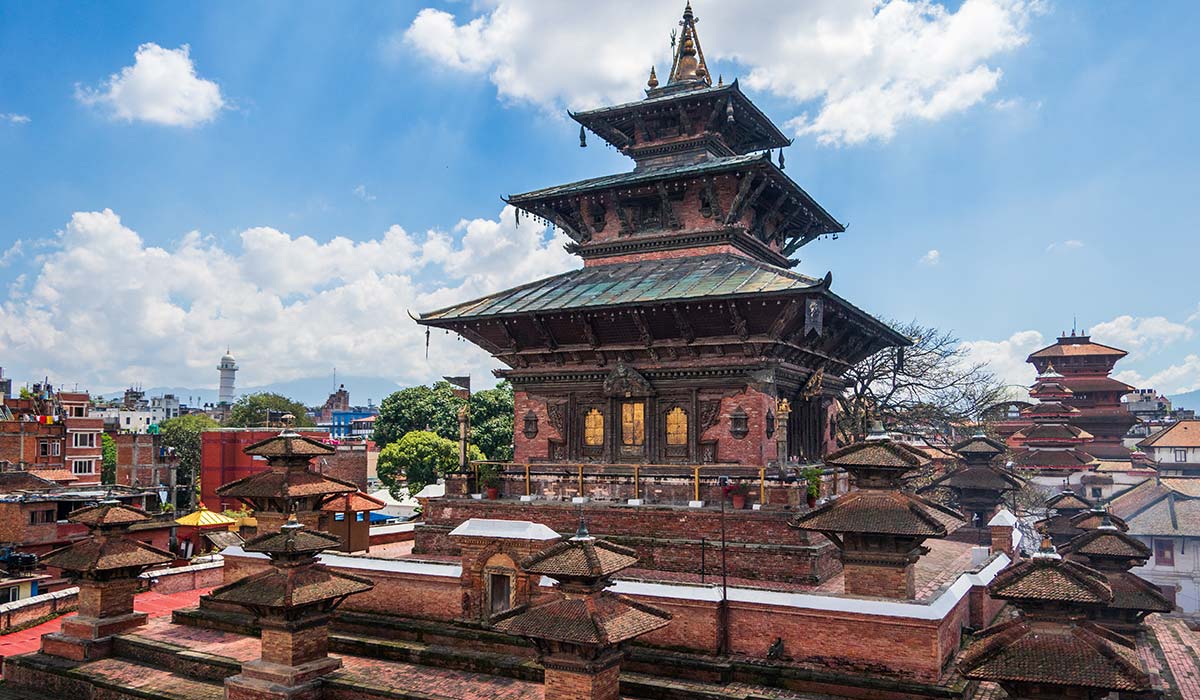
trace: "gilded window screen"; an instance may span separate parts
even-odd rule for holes
[[[629,446],[640,446],[644,444],[644,404],[640,402],[629,402],[622,404],[622,444]]]
[[[591,409],[585,416],[584,444],[588,446],[602,446],[604,437],[604,421],[603,414],[597,409]]]
[[[686,411],[679,407],[677,407],[668,412],[666,419],[666,441],[668,445],[677,446],[687,444],[688,428],[688,417]]]

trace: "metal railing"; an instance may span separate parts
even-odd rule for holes
[[[571,478],[576,481],[580,496],[585,492],[585,483],[589,477],[598,481],[606,481],[605,477],[610,477],[614,480],[632,478],[633,498],[640,499],[643,495],[643,482],[648,479],[682,478],[691,480],[693,500],[700,501],[702,478],[716,479],[722,476],[728,477],[735,483],[744,483],[749,480],[757,482],[759,502],[765,502],[768,477],[769,472],[774,477],[783,477],[779,469],[735,464],[662,464],[616,463],[502,462],[485,460],[470,462],[472,474],[478,480],[480,466],[491,465],[502,475],[516,475],[522,478],[525,496],[532,496],[533,477],[541,475]]]

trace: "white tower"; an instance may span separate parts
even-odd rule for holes
[[[220,375],[218,403],[223,404],[232,404],[235,396],[235,373],[239,369],[234,358],[227,349],[226,353],[221,359],[217,368]]]

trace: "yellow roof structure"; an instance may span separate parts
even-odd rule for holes
[[[209,510],[201,503],[198,510],[184,516],[175,520],[178,525],[193,527],[226,527],[236,524],[237,520],[216,512]]]

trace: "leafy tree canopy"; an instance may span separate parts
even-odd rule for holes
[[[101,433],[102,451],[101,483],[107,485],[116,484],[117,450],[115,440],[107,433]]]
[[[426,486],[435,483],[441,477],[458,469],[458,443],[428,431],[412,431],[386,446],[381,450],[377,463],[377,472],[380,480],[395,498],[402,498],[406,495],[414,495]],[[471,445],[468,452],[469,460],[481,460],[485,458],[476,445]]]
[[[313,427],[314,423],[307,417],[307,409],[303,404],[276,393],[265,392],[245,395],[239,398],[231,407],[229,419],[224,424],[229,427],[257,427],[269,424],[279,426],[283,416],[289,414],[295,417],[295,427]]]
[[[166,420],[160,425],[163,447],[174,448],[177,460],[177,484],[184,487],[191,486],[194,492],[199,484],[191,484],[191,474],[199,474],[201,449],[201,432],[219,428],[220,424],[206,415],[199,413],[193,413]],[[181,495],[177,505],[184,505],[190,502],[186,495]],[[187,490],[180,493],[187,494]]]
[[[458,439],[458,413],[465,401],[454,394],[453,388],[448,382],[440,381],[432,386],[421,385],[400,390],[385,398],[380,406],[380,414],[376,420],[373,438],[380,445],[388,445],[398,441],[406,434],[416,431],[428,431],[456,443]],[[502,461],[512,459],[512,447],[514,408],[512,386],[507,382],[502,382],[494,388],[473,393],[471,399],[471,442],[493,459]]]

